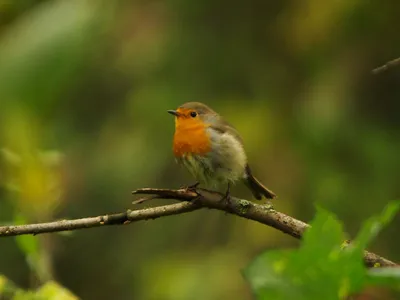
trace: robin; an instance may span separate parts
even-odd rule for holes
[[[225,197],[229,201],[231,184],[236,182],[242,180],[251,191],[256,199],[261,200],[263,196],[268,199],[272,199],[277,196],[253,176],[247,161],[247,157],[244,148],[242,139],[236,129],[222,118],[219,114],[204,104],[197,102],[187,102],[179,107],[177,110],[168,110],[169,113],[175,116],[175,132],[173,140],[173,151],[178,163],[184,165],[195,178],[197,182],[187,188],[194,189],[201,183],[208,187],[212,188],[225,183],[227,186]]]

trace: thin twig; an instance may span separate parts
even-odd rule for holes
[[[26,234],[37,234],[97,227],[107,225],[118,225],[125,224],[142,220],[154,219],[159,217],[179,214],[188,212],[203,208],[217,209],[223,211],[270,226],[294,237],[300,239],[305,231],[311,226],[308,224],[275,210],[271,205],[263,205],[254,203],[246,200],[230,197],[230,201],[221,201],[222,194],[198,188],[196,192],[184,189],[177,190],[144,188],[134,191],[133,194],[139,194],[152,195],[152,197],[146,198],[146,201],[153,198],[175,199],[181,201],[180,203],[150,208],[135,210],[128,210],[127,212],[72,220],[64,220],[47,223],[0,227],[0,237],[12,236]],[[364,261],[367,266],[371,267],[376,266],[387,267],[398,266],[397,264],[387,259],[365,250],[364,257]]]
[[[372,73],[372,74],[376,75],[386,71],[391,68],[396,66],[400,65],[400,57],[395,59],[394,59],[381,66],[376,68],[371,71]]]
[[[0,237],[4,237],[29,234],[38,235],[36,234],[67,231],[98,227],[108,225],[121,225],[143,220],[155,219],[160,217],[185,213],[202,208],[197,205],[189,202],[182,202],[174,204],[136,210],[128,210],[125,212],[113,214],[109,214],[93,217],[89,217],[70,220],[62,220],[44,223],[9,226],[0,226]]]

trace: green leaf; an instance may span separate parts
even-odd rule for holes
[[[266,252],[257,257],[243,272],[244,276],[249,282],[257,299],[301,299],[314,300],[343,299],[361,290],[368,284],[383,284],[395,287],[399,287],[399,270],[388,270],[380,272],[367,271],[363,262],[363,253],[365,245],[392,219],[399,207],[398,203],[390,203],[381,215],[367,221],[357,238],[355,243],[343,249],[342,244],[345,236],[343,230],[342,225],[333,214],[318,207],[316,216],[311,223],[311,227],[305,232],[302,243],[299,249],[294,251],[278,251]]]
[[[26,291],[22,290],[18,290],[15,294],[12,299],[15,300],[45,300],[43,299],[38,299],[34,293],[33,291],[28,290]]]
[[[49,281],[36,290],[24,290],[19,288],[13,283],[4,276],[0,274],[0,299],[26,300],[77,300],[78,298],[73,293],[56,282],[52,281]]]
[[[71,292],[67,289],[57,283],[53,281],[49,281],[39,289],[37,290],[36,294],[39,299],[56,300],[77,300],[78,298]]]
[[[333,214],[319,208],[317,214],[310,227],[304,235],[303,242],[300,248],[296,251],[283,251],[267,252],[256,258],[244,272],[245,277],[249,280],[253,290],[258,299],[338,299],[342,294],[347,295],[350,289],[350,280],[343,271],[340,261],[341,244],[344,238],[342,226]]]
[[[258,299],[267,299],[263,297],[272,297],[269,299],[295,299],[297,292],[292,286],[284,272],[288,265],[288,259],[292,253],[291,251],[267,251],[255,258],[246,269],[242,271],[243,275],[250,283],[251,287]]]
[[[19,289],[16,285],[3,275],[0,274],[0,299],[11,299],[12,297]]]
[[[337,250],[344,239],[342,224],[339,222],[333,214],[321,208],[317,208],[317,213],[315,219],[310,223],[311,227],[304,233],[302,245],[299,250],[299,255],[304,263],[313,262],[316,257],[330,256],[333,250]]]
[[[298,285],[302,286],[303,291],[308,299],[319,299],[322,297],[329,299],[338,299],[347,295],[353,290],[353,282],[358,280],[363,274],[363,266],[356,260],[350,260],[345,257],[341,248],[341,245],[345,237],[342,225],[333,214],[321,208],[317,208],[317,213],[315,218],[311,223],[311,228],[305,232],[303,242],[300,248],[290,262],[291,267],[290,272],[291,277],[294,278]]]

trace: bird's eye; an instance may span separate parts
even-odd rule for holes
[[[195,118],[197,115],[198,114],[194,111],[193,110],[190,114],[191,117]]]

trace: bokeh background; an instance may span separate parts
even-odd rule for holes
[[[187,101],[201,101],[211,106],[235,125],[242,134],[254,173],[279,196],[275,208],[305,221],[312,219],[317,204],[333,212],[342,220],[349,235],[353,236],[366,218],[382,210],[386,203],[400,196],[400,67],[374,76],[370,70],[400,55],[399,22],[400,1],[321,0],[249,1],[198,1],[170,0],[166,1],[0,0],[0,224],[21,223],[88,216],[121,211],[132,207],[131,190],[141,187],[177,187],[194,182],[186,171],[176,166],[171,150],[174,122],[166,112]],[[267,249],[297,247],[298,241],[268,227],[216,211],[200,211],[126,226],[77,231],[72,233],[1,239],[0,272],[22,288],[34,288],[52,278],[82,299],[251,299],[251,292],[240,272],[258,253]],[[395,261],[400,261],[399,217],[374,242],[370,249]],[[234,190],[235,195],[248,198],[252,195],[240,184]],[[156,200],[152,205],[169,202]]]

